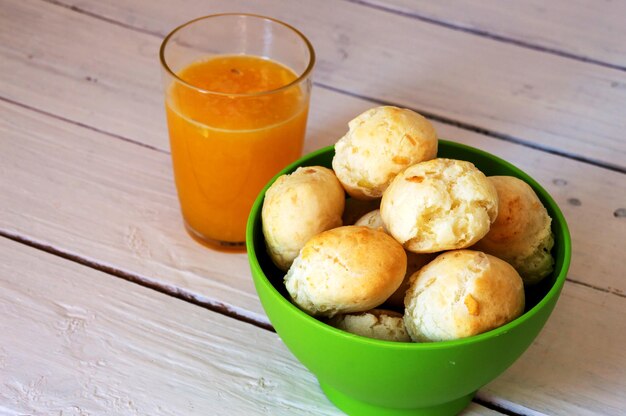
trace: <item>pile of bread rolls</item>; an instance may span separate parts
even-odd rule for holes
[[[507,323],[524,313],[524,285],[535,284],[552,272],[554,261],[550,253],[554,242],[549,215],[530,186],[517,178],[505,176],[487,177],[469,161],[437,158],[438,139],[433,126],[422,116],[408,109],[384,106],[368,110],[349,122],[349,131],[337,142],[331,169],[319,166],[301,167],[291,174],[280,176],[267,191],[262,210],[263,231],[268,253],[277,267],[286,272],[284,283],[292,302],[305,312],[341,329],[363,336],[401,342],[425,342],[457,339],[485,332]]]

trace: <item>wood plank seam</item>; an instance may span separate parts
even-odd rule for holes
[[[510,44],[540,52],[550,54],[577,61],[596,65],[621,71],[626,71],[626,67],[608,62],[576,54],[556,48],[552,48],[501,35],[485,30],[477,29],[429,17],[413,12],[409,12],[378,4],[372,3],[367,0],[343,0],[343,1],[386,12],[432,24],[449,29],[491,39],[500,42]]]
[[[519,413],[528,415],[529,414],[525,411],[520,411]],[[78,135],[80,136],[80,132]],[[484,392],[481,394],[485,394]],[[502,402],[497,402],[500,403]],[[26,111],[25,109],[24,111]],[[146,153],[145,151],[144,153]]]
[[[161,286],[148,281],[137,275],[120,270],[58,249],[48,245],[0,230],[0,236],[15,242],[47,253],[81,265],[127,281],[138,285],[198,306],[231,318],[260,328],[275,333],[274,329],[269,322],[265,322],[260,320],[255,320],[246,315],[237,313],[236,308],[218,302],[212,303],[203,302],[179,290],[175,291],[170,290],[165,286]],[[489,402],[483,398],[474,398],[473,402],[496,412],[510,416],[524,416],[523,414],[517,413],[505,408],[498,404]]]
[[[0,236],[58,256],[115,276],[123,279],[197,305],[202,307],[271,331],[275,331],[268,321],[260,320],[255,320],[245,314],[236,312],[239,308],[219,302],[207,302],[201,300],[189,293],[184,292],[179,288],[176,290],[169,290],[167,285],[161,285],[147,280],[136,274],[128,272],[73,254],[52,246],[36,241],[25,236],[7,232],[6,230],[0,230]],[[604,288],[577,280],[568,275],[566,281],[573,284],[582,286],[597,291],[617,296],[621,298],[626,298],[626,294],[618,290],[611,288]]]
[[[217,301],[207,301],[200,299],[192,293],[177,287],[175,288],[170,285],[161,285],[145,278],[137,274],[125,271],[66,251],[4,230],[0,230],[0,236],[5,238],[50,254],[82,265],[130,282],[150,289],[226,316],[258,327],[273,332],[275,332],[268,320],[256,317],[249,312],[238,307]]]
[[[411,109],[423,115],[428,118],[439,122],[445,124],[453,126],[507,142],[517,144],[543,152],[552,154],[574,160],[601,168],[621,173],[626,174],[626,167],[614,165],[547,147],[543,147],[514,136],[497,132],[496,131],[456,120],[427,111],[412,107]],[[355,93],[315,81],[313,85],[342,94],[368,101],[380,105],[390,105],[403,107],[403,105],[389,101],[376,98]]]
[[[501,399],[487,391],[483,390],[478,390],[473,400],[474,403],[481,405],[485,407],[492,406],[508,415],[517,416],[548,416],[548,414],[538,411],[517,403]]]
[[[503,406],[494,402],[487,401],[489,400],[481,396],[479,391],[472,401],[475,403],[502,414],[509,416],[525,416],[524,414],[518,413]]]
[[[81,251],[80,246],[80,244],[84,243],[84,241],[79,243],[78,245],[71,246],[67,246],[65,245],[65,241],[61,241],[57,240],[57,243],[53,243],[54,240],[48,240],[46,236],[45,238],[45,233],[35,234],[30,234],[34,231],[32,230],[37,231],[38,230],[36,227],[31,229],[25,228],[19,229],[19,228],[14,230],[13,228],[9,227],[6,229],[12,230],[8,232],[13,232],[20,235],[24,235],[28,237],[33,238],[40,242],[44,242],[53,246],[61,247],[67,251],[74,253],[78,253],[82,256],[89,259],[93,259],[94,258],[107,264],[112,264],[117,267],[122,269],[123,270],[129,270],[134,271],[139,275],[144,278],[147,276],[153,276],[153,274],[149,272],[136,272],[135,269],[127,267],[127,264],[123,263],[117,263],[109,261],[104,258],[100,258],[97,253],[92,254],[92,253],[85,252]],[[573,206],[577,206],[581,205],[580,200],[576,198],[569,198],[567,201],[566,206],[563,208],[567,208],[567,205]],[[551,385],[549,381],[553,379],[547,378],[548,382],[544,384],[535,385],[535,390],[540,390],[547,385],[548,387],[552,386],[559,388],[559,385],[555,383]],[[62,128],[57,131],[59,132],[55,135],[48,135],[53,138],[53,142],[56,135],[57,140],[58,139],[64,139],[63,134],[64,129],[71,130],[67,127],[63,128],[61,125]],[[46,110],[54,111],[58,111],[54,106],[54,103],[52,106],[48,106],[37,103],[38,104],[32,103],[31,104],[31,105],[38,106]],[[135,153],[139,156],[144,156],[143,155],[144,153],[146,157],[147,155],[147,159],[150,159],[155,156],[150,157],[150,152],[147,152],[142,149],[140,149],[140,151],[135,150]],[[24,123],[17,123],[13,124],[13,125],[11,123],[7,124],[8,127],[7,132],[11,132],[11,125],[14,129],[16,126],[19,130],[20,125],[25,125],[29,126],[28,124]],[[519,382],[516,384],[520,384],[526,387],[531,386],[535,383],[533,383],[534,379],[530,379],[529,381],[528,377],[524,382]],[[528,415],[530,411],[530,410],[523,408],[513,408],[519,412],[519,413]],[[137,134],[127,133],[123,133],[123,131],[122,131],[121,135],[128,137],[132,137],[141,138],[141,136]],[[48,124],[52,124],[54,120],[50,118],[48,122],[44,121],[47,117],[40,116],[43,121],[43,122],[42,126],[44,127]],[[66,117],[71,118],[75,117],[71,112],[68,114],[61,112],[59,112],[60,115]],[[98,126],[100,129],[107,130],[111,128],[105,125],[95,124],[94,125],[94,126]],[[176,289],[176,285],[170,285],[167,281],[162,283],[170,289]],[[614,365],[617,361],[610,360],[606,360],[605,363],[611,363],[611,367],[613,368],[617,367],[618,369],[619,367]],[[494,401],[496,402],[494,403],[502,404],[506,407],[508,407],[508,403],[505,402],[504,404],[496,397]],[[109,145],[113,145],[115,148],[115,142],[109,143],[107,143],[106,137],[103,137],[105,146]],[[531,400],[526,401],[527,406],[532,407],[534,407],[532,398]],[[479,399],[485,396],[486,392],[484,389],[479,395]],[[576,178],[576,175],[572,175],[568,176],[562,176],[565,177],[569,180],[571,180],[571,178]],[[552,412],[561,413],[558,411],[558,407],[552,407]],[[88,136],[92,136],[89,131],[83,131],[83,133],[82,134]],[[514,148],[514,146],[512,145],[508,145],[504,143],[499,146],[504,147],[510,146],[510,148]],[[243,268],[239,267],[239,277],[241,277],[242,276]],[[523,149],[518,148],[516,151],[521,153],[523,154],[524,153]],[[208,276],[204,276],[202,277],[206,277],[210,280],[212,276],[211,273],[208,273]],[[167,145],[164,146],[162,145],[157,146],[163,149],[167,149]],[[7,162],[9,162],[7,166],[12,166],[11,159],[8,159]],[[565,386],[561,391],[569,386],[566,382],[561,386]],[[53,124],[59,124],[60,125],[65,124],[61,121],[57,121],[57,122]],[[62,161],[64,159],[61,157],[55,157],[58,161]],[[78,120],[80,120],[84,122],[85,123],[91,123],[90,121],[86,121],[82,119],[78,118]],[[76,233],[81,228],[74,228],[73,232]],[[551,353],[553,353],[559,349],[555,346]],[[579,354],[578,359],[585,356],[587,354]],[[40,140],[45,140],[46,136],[47,135],[42,135]],[[131,150],[132,152],[132,146],[127,146],[124,148]],[[560,181],[563,179],[553,179],[552,182],[555,183],[555,181]],[[570,337],[570,343],[573,339],[575,341],[577,337]],[[31,110],[25,109],[21,110],[25,113],[30,111]],[[169,195],[174,198],[175,198],[173,193],[169,191]],[[547,347],[545,349],[552,348],[552,347],[546,342]],[[152,154],[154,155],[158,155],[165,156],[164,154],[160,153]],[[549,183],[548,179],[544,179],[545,184],[549,184]],[[570,414],[577,414],[579,413],[575,411],[571,411]],[[170,204],[171,206],[172,201],[175,201],[175,199],[169,199]],[[578,202],[575,203],[571,203],[568,201],[573,200]],[[146,223],[146,228],[150,227],[150,223]],[[172,270],[171,268],[170,273],[174,274],[175,273],[173,269]],[[586,288],[581,288],[579,287],[578,291],[581,291]],[[218,296],[213,296],[213,298],[220,299],[220,297]],[[580,349],[581,353],[585,352],[585,350],[586,349]],[[516,398],[516,396],[512,395],[514,396],[508,395],[509,399],[511,397]],[[19,168],[20,166],[21,165],[16,163],[15,166]],[[590,282],[591,284],[595,284],[596,282],[592,280]],[[619,390],[614,388],[613,392],[618,392]],[[533,153],[530,151],[528,151],[529,155],[527,156],[529,156]],[[560,158],[553,157],[553,161]],[[228,299],[227,303],[231,303],[231,299]],[[605,371],[603,371],[608,373],[611,369],[608,369]],[[78,131],[77,134],[79,136],[81,135],[80,131]],[[622,275],[620,274],[618,269],[618,273],[614,273],[617,275]],[[518,379],[512,378],[513,381],[520,380]],[[561,159],[564,163],[567,159]],[[588,396],[589,397],[593,398],[593,394]],[[545,410],[547,414],[548,413],[552,413],[549,411]],[[133,34],[131,33],[127,33],[127,36]],[[97,181],[92,183],[98,185]],[[586,203],[585,199],[584,197],[582,201]],[[19,208],[19,205],[15,205],[13,206]],[[606,299],[609,297],[602,297],[602,299]],[[602,337],[598,337],[595,339],[602,339]],[[92,25],[93,24],[97,23],[94,21],[92,21]],[[33,116],[37,114],[36,113],[32,112]],[[585,198],[589,199],[590,199],[590,195]],[[562,198],[562,201],[565,202],[565,198]],[[133,224],[133,221],[130,221],[129,224]],[[44,132],[45,132],[44,128],[40,129]],[[584,169],[584,165],[580,165],[579,167],[583,167]],[[167,179],[168,179],[166,175],[162,175]],[[566,344],[564,349],[568,349]],[[578,275],[582,278],[583,274]],[[377,95],[377,93],[373,93],[372,95]],[[19,160],[21,159],[17,158],[13,160]],[[22,164],[22,166],[27,166],[26,164]],[[27,182],[22,182],[23,184],[27,184]],[[556,338],[557,342],[559,339],[557,336]],[[164,180],[159,183],[163,184]],[[594,299],[599,296],[595,295]],[[151,46],[154,42],[150,42]],[[14,98],[20,100],[19,95],[18,98]],[[28,120],[28,117],[24,119],[24,120]],[[11,137],[10,133],[7,137]],[[159,159],[163,159],[163,157],[159,157]],[[43,251],[40,255],[44,255]],[[545,355],[545,357],[549,357],[549,355]],[[573,360],[569,362],[573,362],[577,362]],[[143,160],[139,157],[138,160]],[[572,168],[571,167],[572,163],[570,163],[570,168]],[[557,178],[560,178],[557,173]],[[564,361],[567,365],[567,360]],[[559,170],[555,170],[555,175],[557,171]],[[151,190],[154,190],[159,188],[155,188]],[[608,206],[606,203],[604,207]],[[7,220],[7,225],[11,225],[9,224]],[[69,234],[70,238],[71,240],[71,234]],[[573,288],[571,285],[569,289]],[[83,150],[82,148],[80,149],[76,149],[79,150]],[[573,194],[571,195],[567,195],[570,196],[574,196]],[[135,36],[139,38],[141,36]],[[28,103],[30,101],[24,101]],[[342,120],[345,117],[341,117]],[[454,134],[450,136],[454,137]],[[582,221],[585,218],[581,218]],[[602,228],[598,228],[599,231]],[[59,244],[59,243],[63,242],[63,244]],[[586,279],[589,276],[585,276]],[[599,317],[602,314],[598,314]],[[580,373],[578,374],[583,374],[584,376],[584,373]],[[68,152],[66,155],[71,153]],[[154,112],[150,114],[155,114]],[[588,352],[591,350],[586,350]],[[574,379],[573,377],[569,379]],[[116,130],[111,130],[114,131],[118,131]],[[51,153],[54,155],[54,152]],[[618,188],[613,188],[616,189],[620,189]],[[580,195],[575,195],[578,196],[582,196]],[[28,220],[28,217],[25,218]],[[623,302],[620,303],[623,305]],[[152,168],[152,164],[150,167]],[[617,210],[614,212],[618,212]],[[26,214],[29,212],[25,212]],[[614,216],[618,216],[616,215],[614,214]],[[179,238],[181,237],[183,236],[179,236]],[[614,243],[618,245],[616,242]],[[610,286],[608,286],[609,288],[610,290]],[[590,291],[588,292],[592,292],[594,291]],[[596,309],[600,309],[602,308],[598,308]],[[558,345],[562,345],[564,344],[560,344]],[[54,110],[51,109],[55,108]],[[601,323],[600,321],[597,322]],[[580,332],[583,333],[584,335],[584,332]],[[121,232],[120,235],[122,235]],[[189,248],[189,246],[186,247]],[[42,6],[44,5],[39,5]],[[323,91],[325,90],[320,90]],[[324,93],[327,94],[329,93]],[[415,104],[418,105],[420,104]],[[543,156],[546,157],[548,156]],[[584,193],[583,196],[585,195]],[[45,203],[45,198],[44,201]],[[137,204],[140,205],[142,204]],[[167,271],[166,274],[167,276]],[[564,328],[559,328],[562,329]],[[608,330],[607,333],[608,335]],[[585,337],[580,337],[583,338]],[[583,360],[586,361],[588,360]]]
[[[626,298],[626,293],[624,293],[620,290],[609,287],[610,288],[604,288],[584,282],[577,280],[573,279],[568,276],[566,281],[579,285],[595,290],[606,293],[612,294],[622,298]]]
[[[130,143],[162,153],[169,154],[171,153],[169,151],[135,140],[112,132],[106,131],[96,127],[52,113],[39,108],[34,107],[30,105],[22,103],[0,95],[0,100],[13,105],[18,106],[27,110],[30,111],[71,124],[105,135]]]
[[[259,320],[255,320],[244,314],[237,313],[233,307],[220,302],[205,302],[190,294],[184,292],[179,289],[173,291],[168,289],[167,285],[159,285],[151,281],[149,281],[136,274],[127,272],[65,251],[60,249],[28,238],[28,237],[8,232],[5,230],[0,230],[0,236],[58,256],[104,272],[140,285],[180,299],[239,320],[244,321],[268,330],[274,331],[273,327],[267,321]],[[611,288],[604,288],[577,280],[568,275],[566,281],[573,284],[582,286],[597,291],[617,296],[621,298],[626,298],[626,294],[619,290]],[[155,150],[162,152],[160,149]]]
[[[489,129],[456,120],[418,109],[412,109],[436,121],[470,131],[485,135],[500,140],[517,144],[537,150],[567,158],[598,167],[621,173],[626,174],[626,166],[622,166],[597,160],[592,158],[588,158],[548,147],[541,146],[518,137],[499,132]],[[131,30],[160,38],[164,38],[165,34],[156,31],[152,31],[125,23],[114,19],[91,12],[74,5],[67,5],[56,0],[41,0],[41,1],[79,13],[87,16],[93,18]],[[376,104],[383,105],[405,106],[402,104],[396,103],[355,93],[325,84],[318,82],[314,82],[315,86],[327,89],[342,94],[369,101]],[[390,12],[389,10],[382,10]]]
[[[167,290],[164,286],[160,286],[152,282],[145,281],[139,276],[117,269],[111,268],[105,265],[101,265],[85,258],[72,254],[67,253],[60,249],[36,242],[25,236],[20,236],[8,233],[0,229],[0,234],[8,238],[38,247],[48,252],[54,252],[64,257],[71,256],[76,261],[82,264],[87,263],[100,270],[107,267],[113,271],[110,273],[134,282],[140,281],[143,286],[155,285],[156,289],[165,293],[177,296],[176,291]],[[71,124],[97,132],[101,134],[165,154],[171,154],[168,150],[162,149],[93,127],[34,107],[0,96],[0,100],[5,102],[33,112]],[[605,288],[583,282],[569,276],[568,275],[567,280],[572,283],[584,286],[594,290],[615,295],[622,298],[626,298],[626,294],[620,290],[611,287]],[[180,294],[185,298],[189,298],[191,302],[198,304],[212,310],[224,309],[225,305],[221,304],[201,301],[189,294]],[[267,322],[259,321],[252,321],[269,328]],[[334,90],[334,86],[328,88]],[[244,320],[249,318],[243,316]],[[231,313],[227,311],[226,314]]]
[[[74,5],[67,5],[63,3],[56,0],[41,0],[44,2],[68,9],[74,12],[78,13],[94,18],[101,20],[108,23],[112,24],[131,30],[150,35],[159,37],[163,37],[167,34],[163,34],[138,27],[100,15],[91,12]]]
[[[224,415],[341,415],[340,411],[325,398],[312,375],[291,355],[276,335],[178,301],[98,272],[8,240],[0,239],[0,252],[7,254],[0,268],[0,325],[9,336],[0,349],[0,366],[4,377],[0,381],[0,415]],[[472,403],[461,415],[471,416],[500,414]],[[27,271],[21,269],[24,264],[30,265]]]
[[[507,142],[518,144],[522,146],[574,160],[604,169],[626,174],[626,167],[615,166],[561,151],[539,146],[515,137],[477,126],[447,118],[421,109],[411,108],[412,110],[421,114],[430,119],[465,130],[470,131]],[[31,111],[69,123],[137,145],[166,154],[170,154],[169,151],[114,133],[97,128],[79,121],[70,119],[11,99],[0,95],[0,100],[16,105]],[[400,104],[354,93],[318,82],[314,82],[315,86],[344,95],[364,100],[379,105],[386,105],[401,106]]]

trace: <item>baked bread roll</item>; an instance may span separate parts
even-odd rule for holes
[[[293,263],[284,279],[285,286],[292,300],[297,306],[310,315],[331,317],[337,314],[367,311],[383,303],[400,286],[406,271],[406,256],[402,246],[386,233],[359,226],[344,226],[326,231],[313,237],[306,243]]]
[[[478,251],[466,250],[457,250],[442,254],[411,277],[411,283],[405,299],[405,325],[412,341],[441,341],[462,338],[482,333],[508,323],[523,313],[525,300],[523,282],[513,267],[506,262],[495,257]]]
[[[358,335],[371,338],[399,342],[411,342],[405,327],[402,314],[392,311],[381,309],[374,309],[369,311],[358,313],[337,315],[329,320],[329,324],[339,329]]]
[[[400,286],[387,300],[385,304],[400,310],[404,308],[404,299],[406,291],[408,288],[410,276],[436,257],[432,254],[416,253],[408,252],[407,250],[407,270],[404,279]],[[358,220],[356,221],[355,225],[367,226],[367,227],[387,232],[382,221],[379,208],[366,214]]]
[[[518,272],[526,284],[535,284],[552,272],[554,264],[554,260],[550,252],[554,244],[554,236],[551,230],[551,220],[546,209],[530,186],[525,182],[517,178],[509,176],[494,176],[489,178],[496,188],[499,199],[498,214],[487,235],[476,244],[474,248],[496,256],[510,263]]]
[[[440,158],[412,165],[394,179],[382,197],[381,206],[381,215],[386,228],[392,236],[408,250],[417,253],[428,253],[469,247],[486,235],[497,214],[498,199],[494,185],[470,162]]]
[[[344,210],[345,192],[331,169],[319,166],[299,167],[291,175],[283,175],[276,180],[267,191],[262,209],[262,227],[268,253],[277,267],[284,271],[288,270],[300,250],[309,239],[320,232],[342,225],[341,216]]]
[[[335,155],[332,162],[333,169],[349,195],[358,199],[374,199],[380,197],[394,176],[412,164],[436,157],[438,142],[435,131],[431,123],[422,116],[410,110],[389,106],[384,106],[368,110],[349,122],[349,132],[335,144]]]

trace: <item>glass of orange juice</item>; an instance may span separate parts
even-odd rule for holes
[[[160,52],[163,74],[166,110],[175,182],[185,227],[193,238],[210,247],[228,250],[244,249],[246,220],[253,201],[265,183],[282,168],[299,157],[303,146],[311,87],[311,74],[315,59],[314,50],[305,36],[293,27],[272,18],[248,14],[220,14],[195,19],[173,30],[163,41]]]

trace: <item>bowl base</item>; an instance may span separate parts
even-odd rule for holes
[[[449,416],[456,415],[464,409],[471,401],[475,392],[452,401],[429,407],[419,408],[395,408],[383,407],[368,403],[356,400],[335,389],[324,383],[319,384],[328,399],[337,407],[348,415],[370,416]]]

